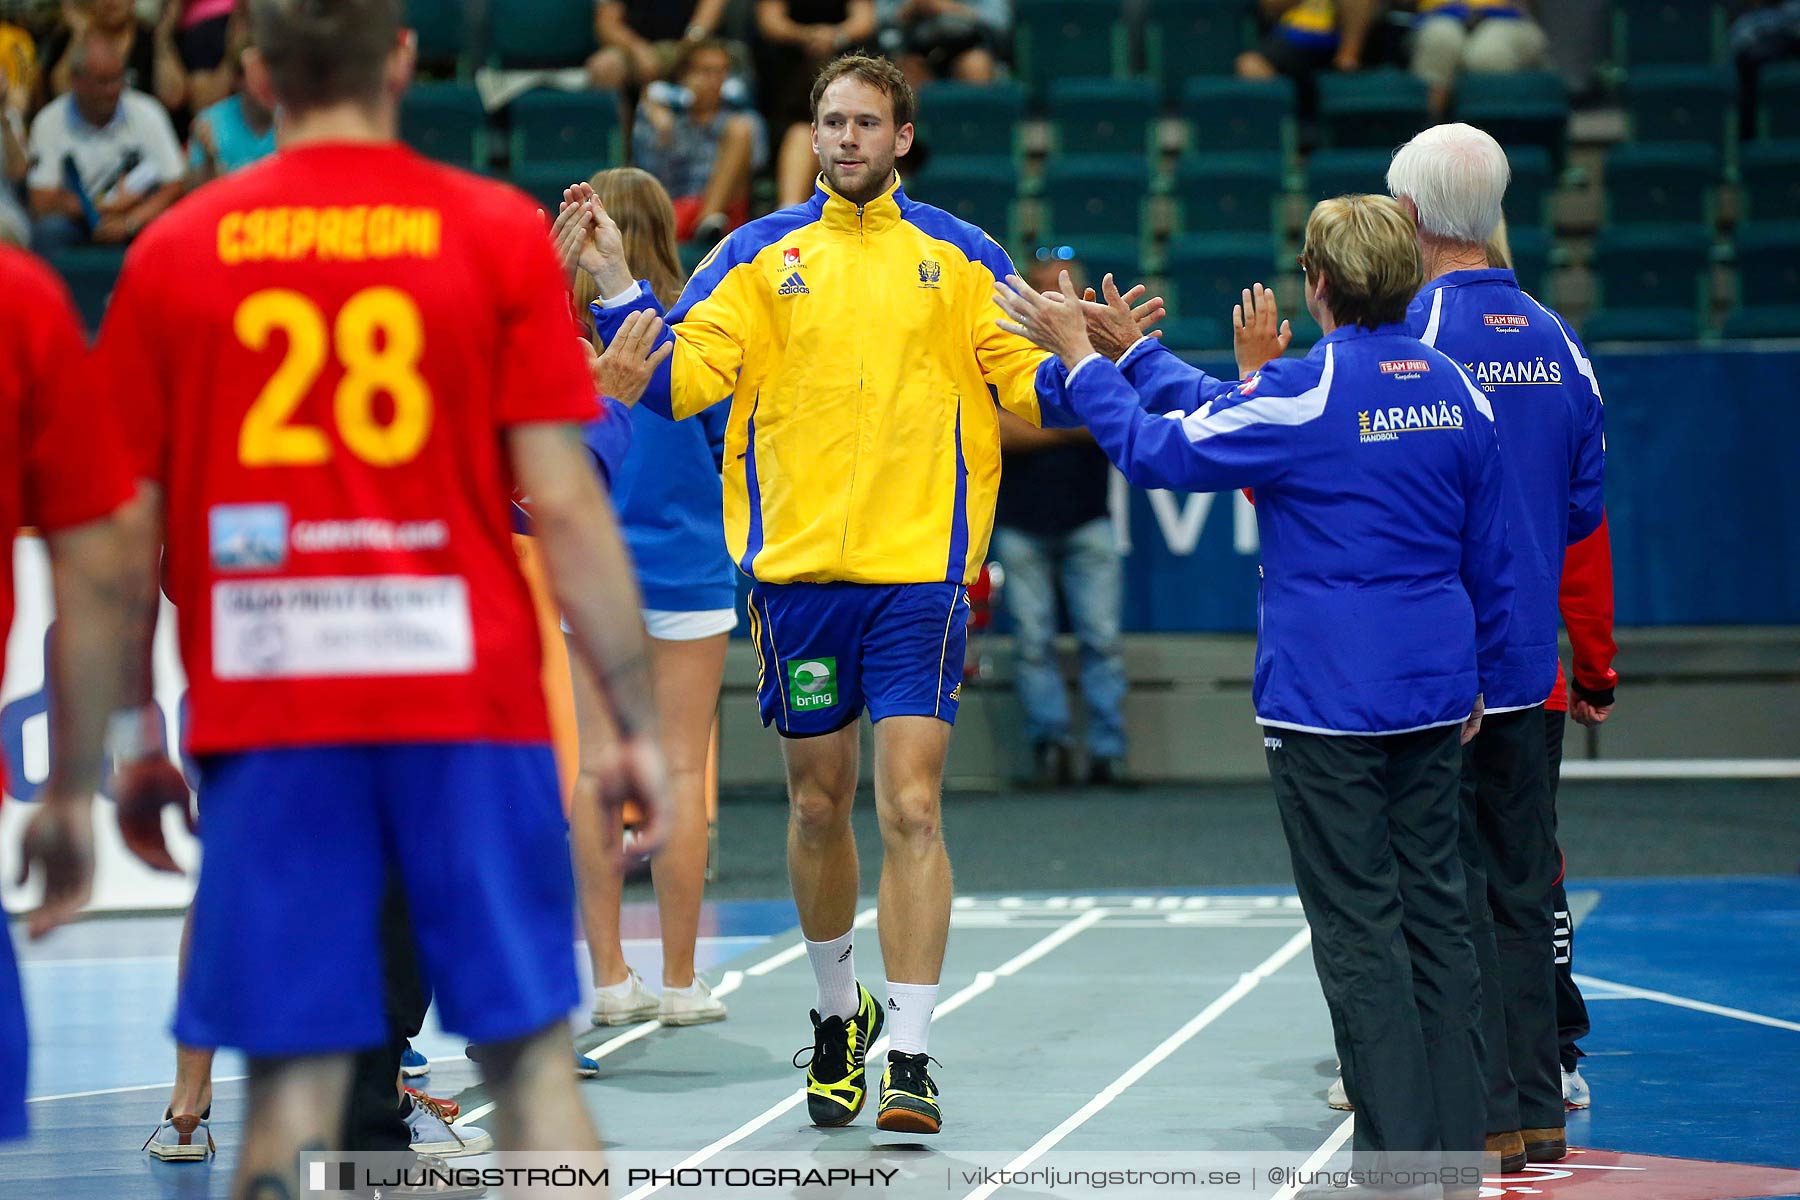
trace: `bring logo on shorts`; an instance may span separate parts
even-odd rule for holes
[[[807,711],[833,707],[838,701],[835,656],[825,658],[788,660],[786,669],[789,700],[790,707],[797,711]]]

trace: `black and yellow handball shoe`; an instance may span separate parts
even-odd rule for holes
[[[859,983],[859,1010],[848,1020],[835,1016],[822,1019],[816,1010],[811,1013],[814,1030],[814,1042],[807,1068],[807,1104],[812,1124],[830,1127],[848,1125],[863,1109],[867,1096],[865,1065],[869,1045],[880,1036],[884,1023],[883,1011],[870,992]],[[801,1067],[800,1056],[807,1053],[804,1049],[796,1053],[794,1066]]]
[[[881,1130],[919,1134],[937,1134],[943,1125],[937,1089],[928,1072],[929,1057],[923,1054],[907,1054],[890,1050],[882,1082],[877,1125]]]

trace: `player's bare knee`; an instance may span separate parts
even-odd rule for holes
[[[879,821],[884,844],[897,847],[923,848],[941,840],[941,802],[936,788],[917,786],[900,789],[880,806]]]
[[[851,803],[840,799],[831,789],[819,787],[794,788],[790,801],[790,824],[796,836],[803,842],[813,842],[829,840],[840,834],[849,824]]]

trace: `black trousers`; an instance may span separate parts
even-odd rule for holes
[[[1313,958],[1331,1014],[1348,1094],[1357,1107],[1354,1148],[1358,1152],[1481,1151],[1484,1145],[1478,1038],[1478,979],[1458,847],[1459,732],[1453,727],[1385,737],[1331,736],[1267,729],[1266,754],[1303,907],[1313,931]]]
[[[1483,1067],[1489,1133],[1564,1126],[1557,1034],[1553,898],[1559,868],[1542,707],[1487,716],[1479,734],[1465,747],[1462,780],[1463,815],[1461,847],[1476,956],[1481,968]]]
[[[397,1100],[396,1083],[407,1042],[421,1030],[432,997],[421,973],[404,890],[396,873],[389,879],[379,923],[384,959],[383,983],[389,1036],[386,1044],[359,1052],[355,1057],[351,1087],[345,1114],[345,1148],[352,1151],[383,1152],[407,1151],[411,1135]]]
[[[1563,879],[1568,866],[1558,842],[1559,875],[1553,891],[1554,946],[1556,970],[1556,1004],[1560,1068],[1565,1071],[1574,1070],[1583,1054],[1577,1043],[1590,1032],[1590,1021],[1584,998],[1574,980],[1572,970],[1573,925]],[[1554,815],[1558,795],[1567,719],[1567,713],[1546,708],[1547,760]]]

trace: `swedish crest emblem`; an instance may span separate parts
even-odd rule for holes
[[[932,260],[922,260],[918,267],[919,282],[921,287],[936,287],[941,279],[941,268],[939,262]]]

